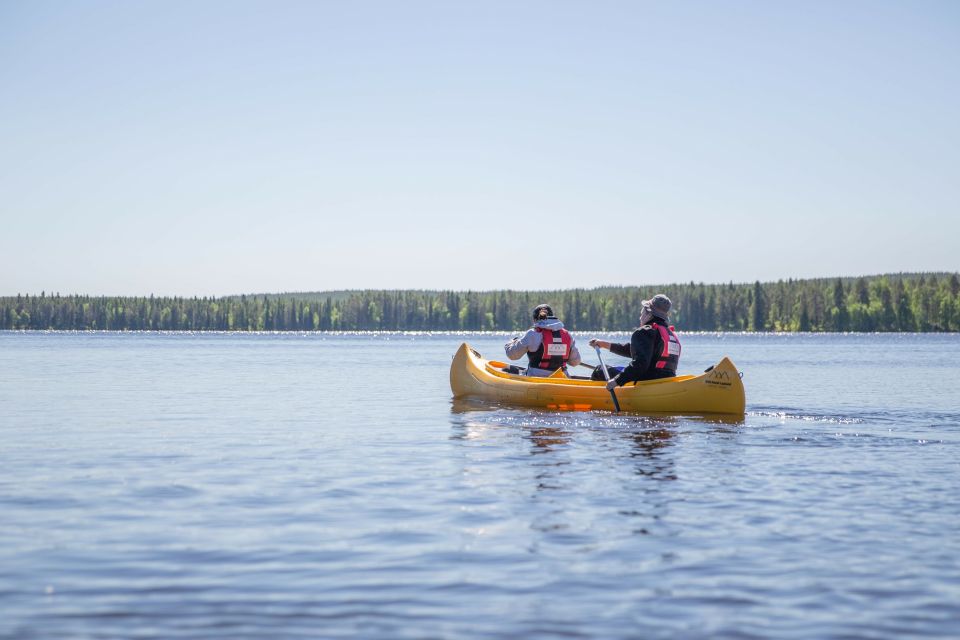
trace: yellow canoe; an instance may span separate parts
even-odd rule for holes
[[[450,384],[455,398],[478,398],[505,404],[538,407],[560,410],[613,410],[613,402],[604,382],[568,378],[559,371],[549,378],[528,377],[504,372],[507,363],[486,359],[464,342],[457,351],[450,369]],[[622,411],[663,414],[717,414],[743,416],[745,409],[745,393],[740,374],[729,358],[724,357],[719,363],[701,375],[686,375],[625,385],[615,390]]]

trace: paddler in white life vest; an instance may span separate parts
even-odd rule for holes
[[[589,342],[590,346],[605,348],[618,355],[631,358],[631,362],[606,385],[609,390],[630,382],[671,377],[675,376],[681,351],[681,345],[673,326],[668,326],[668,318],[672,304],[669,298],[662,294],[657,294],[653,298],[643,301],[639,321],[640,325],[633,333],[629,343],[620,344],[594,339]]]
[[[563,328],[563,323],[556,318],[551,307],[545,303],[534,308],[533,315],[534,325],[521,337],[516,337],[505,345],[505,351],[508,359],[515,360],[527,355],[530,362],[525,375],[542,377],[551,375],[558,369],[580,364],[581,357],[571,334]]]

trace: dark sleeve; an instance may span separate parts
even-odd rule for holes
[[[649,326],[645,326],[636,330],[631,337],[630,348],[631,361],[616,378],[617,384],[621,386],[629,382],[644,379],[644,375],[648,369],[653,352],[655,330]]]
[[[630,344],[628,343],[619,344],[615,343],[610,343],[610,351],[615,354],[624,357],[631,357],[631,353]]]

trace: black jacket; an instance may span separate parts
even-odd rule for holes
[[[626,357],[630,357],[631,361],[615,379],[619,386],[632,382],[670,377],[674,377],[676,372],[656,368],[658,357],[655,355],[663,352],[663,341],[658,330],[649,325],[644,325],[635,330],[631,337],[630,343],[619,344],[611,343],[610,352]]]

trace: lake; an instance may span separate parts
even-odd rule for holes
[[[530,410],[452,401],[447,377],[451,356],[464,340],[488,357],[501,357],[508,334],[209,334],[0,332],[0,637],[7,638],[841,638],[957,637],[960,619],[960,335],[684,334],[680,373],[698,373],[728,354],[744,373],[748,410],[743,422]],[[627,334],[575,334],[586,361],[597,362],[585,341],[592,336],[627,340]],[[625,362],[605,352],[608,365]]]

